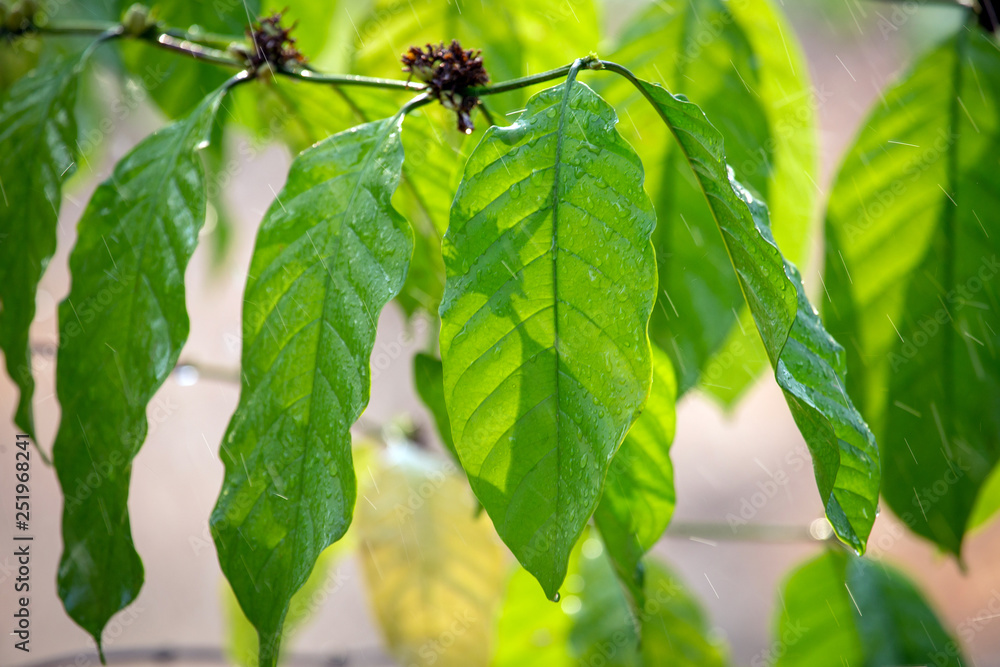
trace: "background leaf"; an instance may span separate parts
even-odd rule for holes
[[[900,572],[883,563],[854,557],[841,550],[829,550],[794,570],[785,583],[781,592],[775,642],[772,649],[778,667],[841,667],[846,664],[868,667],[887,667],[899,665],[934,664],[943,667],[957,667],[965,663],[958,645],[948,634],[920,594]]]
[[[127,504],[132,460],[146,437],[146,405],[175,366],[189,329],[184,296],[184,272],[205,219],[205,177],[197,152],[209,139],[212,124],[226,87],[208,96],[190,116],[147,137],[117,164],[113,173],[94,193],[78,225],[78,239],[69,261],[72,283],[69,295],[59,306],[60,335],[55,388],[63,411],[53,450],[54,462],[64,497],[62,533],[64,547],[58,574],[58,589],[68,614],[100,644],[101,631],[110,617],[133,600],[143,582],[142,564],[132,542]]]
[[[442,364],[440,360],[428,354],[418,353],[414,358],[414,380],[417,392],[421,400],[432,416],[436,425],[441,441],[458,464],[459,460],[452,436],[450,423],[445,402]]]
[[[366,502],[359,502],[356,522],[366,586],[373,609],[391,652],[401,664],[473,667],[489,665],[493,647],[493,621],[504,589],[505,553],[486,517],[477,514],[475,499],[453,464],[428,455],[408,445],[391,446],[373,469],[373,482],[365,487]]]
[[[0,347],[4,352],[7,370],[21,392],[14,422],[36,443],[32,403],[34,388],[31,361],[29,330],[34,317],[37,286],[56,247],[58,215],[61,207],[61,186],[75,172],[78,130],[75,118],[75,107],[79,77],[83,62],[79,55],[44,65],[13,85],[0,108],[0,180],[2,199],[0,203]]]
[[[637,156],[615,130],[615,112],[586,86],[573,80],[535,95],[514,126],[491,128],[470,158],[454,204],[443,250],[448,277],[442,309],[441,345],[445,391],[455,445],[474,490],[503,538],[520,562],[539,579],[548,597],[555,597],[565,575],[568,555],[596,506],[610,460],[646,398],[650,387],[651,364],[646,325],[655,295],[655,264],[649,237],[655,222],[650,202],[642,191],[643,171]]]
[[[650,4],[627,23],[610,60],[621,63],[646,80],[655,81],[697,103],[724,137],[728,159],[742,182],[769,202],[773,235],[784,256],[797,265],[806,259],[816,200],[816,139],[814,103],[805,62],[792,29],[769,0],[667,0]],[[651,339],[672,357],[682,393],[699,382],[706,391],[731,404],[767,365],[767,357],[745,306],[737,277],[730,272],[727,250],[717,235],[712,213],[680,150],[641,95],[623,79],[611,79],[599,89],[627,120],[621,132],[637,148],[647,172],[647,187],[657,211],[658,224],[653,240],[658,259],[659,295],[650,326]]]
[[[674,665],[685,667],[720,667],[727,664],[726,649],[713,638],[707,617],[698,602],[671,571],[659,561],[648,558],[644,562],[647,578],[648,601],[636,616],[616,580],[611,561],[599,538],[586,532],[571,554],[569,572],[561,601],[555,605],[540,597],[529,573],[520,568],[510,577],[498,626],[498,649],[493,667],[574,667],[578,665],[599,665],[628,667]],[[640,646],[636,622],[642,625]]]
[[[676,427],[675,405],[677,394],[676,380],[669,357],[657,348],[653,348],[653,382],[649,398],[641,414],[629,430],[609,469],[601,500],[593,517],[619,576],[629,589],[637,608],[645,605],[641,558],[660,538],[670,522],[676,503],[673,479],[673,469],[669,454]]]
[[[957,556],[980,488],[1000,458],[1000,234],[997,213],[1000,202],[995,176],[1000,166],[1000,52],[994,39],[982,32],[963,30],[922,58],[903,80],[887,92],[864,126],[841,169],[829,201],[825,283],[830,293],[825,311],[831,332],[848,343],[849,391],[873,424],[884,462],[883,497],[910,528]]]
[[[360,21],[358,31],[350,36],[357,50],[352,59],[352,68],[355,73],[401,78],[399,59],[410,45],[420,46],[458,39],[465,49],[482,50],[485,66],[493,82],[504,81],[562,66],[597,48],[599,38],[597,13],[592,0],[457,0],[449,3],[438,0],[413,0],[404,4],[391,0],[378,0],[364,21]],[[519,90],[498,96],[490,96],[486,103],[501,114],[522,108],[527,91]]]
[[[258,235],[244,300],[242,369],[245,387],[221,447],[227,474],[211,522],[222,568],[243,608],[259,632],[261,665],[275,664],[282,625],[292,594],[304,583],[320,552],[345,534],[353,514],[356,486],[350,451],[350,428],[368,403],[370,388],[370,358],[379,311],[402,286],[413,245],[408,224],[389,204],[400,177],[404,151],[400,139],[402,112],[389,119],[368,123],[333,136],[296,157],[285,187],[267,212]]]
[[[216,65],[201,62],[157,49],[143,43],[122,43],[122,58],[127,69],[135,76],[156,82],[147,89],[150,95],[164,114],[171,118],[178,118],[191,110],[203,96],[218,86],[231,74]],[[218,33],[241,40],[245,39],[244,30],[251,22],[256,20],[261,8],[259,0],[216,0],[201,2],[162,0],[152,3],[157,17],[164,25],[189,31],[193,34]],[[116,0],[119,15],[133,5],[133,0]]]
[[[818,489],[828,518],[839,538],[862,553],[876,515],[880,474],[878,453],[873,436],[843,388],[846,371],[843,349],[823,328],[817,314],[806,297],[798,271],[779,252],[771,234],[766,207],[735,181],[726,163],[722,138],[697,106],[673,95],[653,83],[635,82],[654,105],[680,145],[709,202],[741,284],[747,302],[793,416],[812,454]]]

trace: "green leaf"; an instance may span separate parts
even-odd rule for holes
[[[446,408],[444,391],[442,362],[437,358],[427,354],[420,353],[414,356],[414,381],[419,397],[434,419],[441,441],[457,462],[459,458],[453,441],[450,422]]]
[[[498,626],[498,648],[493,667],[574,667],[578,665],[612,665],[624,667],[675,665],[683,667],[720,667],[727,664],[726,649],[713,638],[709,622],[699,603],[665,565],[653,559],[645,559],[647,601],[636,618],[631,611],[600,538],[586,534],[573,551],[563,597],[558,604],[552,604],[539,597],[530,575],[521,568],[510,577]],[[641,623],[641,645],[635,620]]]
[[[492,127],[471,156],[456,198],[443,248],[448,279],[441,309],[441,346],[446,400],[456,447],[473,488],[506,544],[552,598],[564,579],[570,550],[596,507],[611,458],[648,396],[652,370],[646,327],[655,295],[655,263],[649,237],[655,222],[651,204],[642,190],[643,170],[637,156],[615,130],[614,109],[571,75],[566,83],[533,96],[519,121],[506,128]]]
[[[686,588],[680,578],[662,563],[653,559],[646,559],[646,580],[645,587],[647,599],[642,612],[642,641],[641,646],[642,664],[646,667],[669,665],[677,667],[720,667],[729,664],[727,647],[713,635],[709,619],[699,602]]]
[[[629,21],[610,60],[623,64],[644,79],[659,82],[668,90],[681,91],[704,111],[723,136],[729,159],[741,181],[769,202],[772,230],[783,255],[796,264],[808,256],[810,223],[815,211],[816,143],[814,103],[807,68],[791,28],[770,0],[666,0],[652,4]],[[624,80],[611,80],[606,86],[608,98],[628,121],[621,132],[637,149],[647,170],[647,186],[657,211],[658,226],[653,238],[658,260],[660,294],[650,325],[650,338],[672,357],[682,393],[700,381],[703,388],[730,405],[767,365],[767,357],[742,298],[737,278],[728,269],[729,257],[715,230],[712,214],[682,152],[669,138],[650,107]]]
[[[944,667],[960,667],[964,662],[959,645],[947,632],[919,592],[903,574],[884,563],[855,557],[841,550],[829,550],[794,570],[784,584],[779,598],[775,645],[765,659],[774,658],[776,667],[841,667],[848,664],[863,667],[892,667],[898,665],[932,664]]]
[[[366,501],[359,503],[356,520],[360,558],[370,604],[391,652],[401,665],[452,667],[487,667],[492,653],[494,615],[503,597],[506,569],[506,553],[485,516],[475,513],[475,500],[461,474],[450,460],[430,456],[409,445],[391,446],[372,469],[372,481],[364,490]]]
[[[62,532],[64,548],[58,574],[58,590],[69,615],[101,645],[101,631],[111,616],[134,600],[143,582],[143,567],[132,541],[127,503],[132,460],[147,434],[146,405],[176,364],[189,329],[184,297],[184,273],[206,216],[205,174],[197,152],[209,141],[212,122],[226,90],[225,86],[206,98],[190,116],[147,137],[117,164],[111,177],[97,188],[78,225],[78,241],[70,257],[71,290],[59,308],[60,339],[55,387],[63,411],[52,454],[64,497]]]
[[[221,446],[227,474],[211,522],[221,565],[247,616],[259,631],[261,665],[274,665],[279,647],[282,625],[292,594],[304,583],[320,552],[343,535],[350,524],[356,493],[349,429],[369,402],[370,358],[379,312],[402,286],[412,249],[412,235],[406,222],[389,204],[403,165],[402,111],[391,118],[363,125],[333,136],[302,153],[293,163],[285,187],[267,212],[258,234],[244,299],[242,368],[244,380],[240,401]]]
[[[830,294],[825,313],[831,331],[848,344],[849,390],[874,426],[884,463],[883,496],[890,507],[912,530],[958,556],[979,491],[1000,458],[1000,226],[996,215],[1000,202],[995,176],[1000,166],[1000,49],[992,36],[964,29],[925,56],[903,80],[886,92],[867,121],[839,172],[829,203],[826,223],[827,245],[825,283]]]
[[[670,522],[676,503],[673,478],[673,469],[669,454],[675,431],[677,384],[669,357],[658,349],[653,347],[653,382],[649,398],[643,411],[629,431],[611,464],[601,500],[593,517],[619,576],[629,589],[638,608],[645,604],[641,558],[660,538]]]
[[[160,109],[170,118],[178,118],[191,110],[203,96],[221,84],[231,74],[219,66],[183,57],[140,43],[122,43],[123,62],[131,73],[149,82],[147,91]],[[189,30],[192,34],[217,33],[230,36],[238,40],[245,39],[244,31],[251,21],[256,19],[261,7],[259,0],[224,0],[196,2],[184,1],[160,0],[152,3],[158,18],[164,25]],[[133,4],[133,0],[117,0],[118,12],[123,12]]]
[[[61,205],[61,186],[75,170],[78,132],[74,111],[82,59],[78,56],[56,61],[38,69],[13,85],[0,109],[0,195],[0,345],[5,355],[7,371],[19,388],[20,396],[15,418],[16,424],[36,442],[32,403],[34,388],[31,361],[29,330],[35,314],[37,286],[56,247],[58,215]]]
[[[771,234],[766,207],[734,180],[726,163],[722,137],[696,105],[674,96],[659,86],[635,80],[675,136],[709,202],[779,384],[795,420],[812,454],[817,484],[828,517],[838,537],[860,553],[864,548],[876,515],[880,475],[878,451],[873,436],[844,389],[846,369],[843,349],[823,328],[818,316],[806,297],[798,271],[780,254]]]

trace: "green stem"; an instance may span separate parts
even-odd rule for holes
[[[478,97],[489,95],[503,93],[560,78],[567,76],[574,67],[581,69],[600,69],[600,61],[594,56],[587,56],[567,65],[541,73],[507,81],[491,86],[487,86],[469,89],[467,93]]]
[[[406,80],[389,79],[346,74],[329,74],[307,69],[298,69],[294,70],[282,69],[276,73],[289,77],[316,83],[336,85],[349,85],[417,91],[423,91],[427,89],[427,85]]]

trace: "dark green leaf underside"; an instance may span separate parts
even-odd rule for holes
[[[58,590],[69,615],[98,641],[108,619],[134,599],[144,581],[142,564],[132,542],[127,504],[132,460],[147,435],[146,406],[175,365],[189,330],[184,295],[184,273],[205,218],[205,177],[197,151],[208,141],[211,125],[225,90],[221,89],[208,96],[191,115],[146,138],[117,164],[111,177],[97,188],[78,226],[78,241],[70,257],[71,291],[59,308],[60,342],[55,386],[63,412],[52,454],[64,496],[62,531],[64,548],[58,575]]]
[[[221,565],[248,619],[259,630],[261,665],[274,665],[290,597],[303,584],[320,552],[343,535],[350,523],[357,490],[351,458],[351,427],[368,403],[370,388],[369,361],[380,311],[401,289],[413,246],[409,226],[389,203],[399,181],[404,154],[400,136],[402,113],[391,118],[362,125],[331,137],[302,153],[293,163],[286,185],[266,214],[257,239],[244,300],[243,331],[243,392],[221,447],[227,474],[211,521]]]

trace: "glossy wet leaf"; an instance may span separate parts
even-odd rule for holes
[[[660,538],[670,522],[676,503],[672,464],[669,454],[676,427],[676,412],[677,384],[669,357],[657,348],[653,348],[653,381],[649,398],[641,414],[628,432],[609,469],[602,497],[593,517],[618,574],[629,590],[637,607],[644,606],[642,557]]]
[[[415,386],[419,397],[433,418],[441,441],[457,462],[459,461],[452,436],[450,423],[445,402],[442,364],[440,360],[428,354],[420,353],[414,356],[414,365],[413,370]]]
[[[966,663],[956,642],[949,634],[913,584],[899,571],[884,563],[855,557],[841,550],[829,550],[795,569],[784,583],[780,596],[774,642],[765,658],[775,660],[776,667],[841,667],[847,664],[863,667],[887,667],[934,664],[943,667],[958,667]]]
[[[476,493],[504,541],[552,598],[564,579],[569,553],[597,504],[611,458],[648,396],[652,368],[646,326],[655,295],[655,264],[649,237],[654,224],[652,206],[642,190],[643,172],[637,156],[615,130],[615,112],[583,83],[571,81],[534,95],[523,115],[511,127],[492,127],[471,156],[457,195],[443,249],[447,274],[440,336],[446,398],[455,446]]]
[[[205,219],[205,176],[198,152],[206,142],[225,89],[220,89],[204,100],[191,115],[147,137],[117,164],[111,176],[94,193],[78,225],[78,239],[69,261],[72,282],[70,292],[59,308],[59,348],[55,383],[62,414],[52,454],[64,497],[62,524],[63,551],[58,574],[58,590],[68,614],[100,643],[101,631],[111,616],[134,600],[143,582],[143,567],[132,541],[127,504],[132,461],[147,433],[146,406],[176,364],[190,327],[185,306],[184,273]]]
[[[767,208],[728,174],[722,138],[696,105],[674,96],[657,85],[638,82],[676,138],[708,200],[778,382],[812,456],[818,489],[827,515],[839,538],[862,553],[876,515],[880,473],[878,452],[872,434],[845,391],[846,366],[843,348],[825,331],[813,307],[806,298],[799,273],[780,253],[770,232]]]
[[[261,665],[274,665],[290,597],[306,580],[320,552],[343,535],[350,524],[356,492],[349,430],[369,402],[370,358],[379,312],[401,287],[412,250],[412,235],[406,222],[389,204],[399,180],[403,156],[400,134],[401,114],[332,136],[295,158],[286,184],[266,214],[258,234],[244,299],[241,399],[221,446],[227,474],[211,522],[221,565],[245,613],[260,633]]]
[[[980,489],[1000,458],[1000,226],[996,212],[1000,207],[996,176],[1000,167],[1000,53],[994,40],[979,31],[963,31],[923,57],[903,80],[887,91],[865,124],[837,177],[827,212],[826,285],[831,298],[824,310],[831,331],[846,343],[850,370],[848,388],[873,424],[884,460],[883,498],[911,529],[957,556]]]
[[[406,445],[391,447],[372,468],[372,482],[364,486],[365,499],[358,502],[356,523],[360,557],[369,601],[391,653],[403,665],[453,667],[484,667],[489,664],[493,649],[494,614],[502,599],[507,567],[505,552],[486,516],[477,515],[475,499],[461,475],[449,460],[433,457]]]
[[[122,56],[127,69],[136,77],[158,106],[168,117],[177,118],[194,108],[202,97],[221,84],[232,73],[216,65],[185,57],[140,43],[122,43]],[[215,33],[240,41],[245,39],[244,31],[251,21],[256,19],[262,8],[259,0],[213,0],[209,1],[163,1],[154,3],[157,18],[165,25],[188,31],[195,35]],[[133,4],[133,0],[116,0],[119,16]]]
[[[656,82],[699,105],[724,138],[728,160],[741,181],[768,201],[773,235],[786,258],[799,265],[806,259],[816,196],[816,137],[813,92],[794,32],[770,0],[668,0],[650,4],[628,21],[609,60],[625,65],[642,78]],[[637,149],[647,171],[647,187],[657,211],[658,225],[653,240],[658,259],[659,293],[650,326],[650,337],[674,362],[681,394],[700,382],[702,388],[730,405],[767,365],[767,357],[745,306],[736,276],[728,269],[729,259],[699,185],[686,164],[686,159],[645,100],[625,81],[616,77],[601,82],[600,90],[625,119],[621,132]]]
[[[32,401],[34,391],[29,336],[29,330],[35,314],[37,286],[56,247],[62,183],[75,172],[78,130],[74,110],[82,60],[77,56],[56,61],[39,68],[15,84],[3,99],[0,115],[0,232],[0,347],[3,351],[8,373],[18,387],[20,394],[14,421],[36,443]]]

